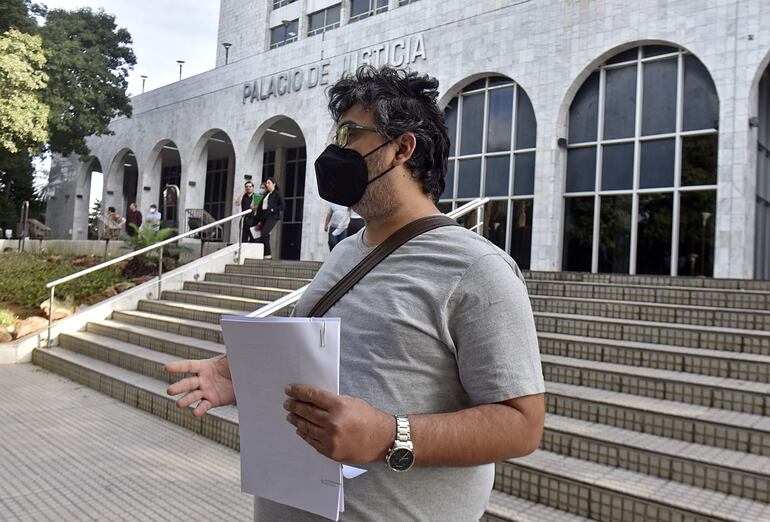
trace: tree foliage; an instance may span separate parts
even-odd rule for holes
[[[26,34],[13,28],[0,35],[0,148],[12,154],[24,149],[34,149],[48,140],[48,124],[49,108],[43,101],[41,95],[48,78],[43,69],[46,62],[40,37]]]
[[[67,155],[75,152],[83,156],[89,153],[85,140],[86,136],[110,134],[109,123],[113,118],[132,115],[132,108],[126,92],[129,71],[137,61],[130,46],[132,38],[126,29],[116,27],[115,18],[102,10],[95,12],[87,7],[75,11],[53,10],[48,12],[45,24],[41,29],[45,54],[47,59],[46,71],[50,77],[46,91],[46,100],[51,107],[49,126],[51,135],[49,145],[51,151]]]

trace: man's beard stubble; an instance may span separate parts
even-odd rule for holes
[[[395,213],[402,204],[395,198],[394,181],[392,176],[395,172],[391,171],[369,184],[361,200],[352,207],[366,221],[386,219]],[[370,180],[390,168],[384,164],[381,153],[385,149],[382,149],[366,159]]]

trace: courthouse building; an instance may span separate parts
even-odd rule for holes
[[[91,158],[55,158],[46,220],[58,238],[86,239],[91,172],[104,172],[103,208],[114,206],[124,213],[128,202],[136,201],[143,212],[154,202],[164,208],[162,193],[169,184],[179,186],[179,197],[166,200],[164,223],[186,230],[189,215],[204,209],[218,219],[237,211],[232,202],[246,180],[275,176],[287,202],[275,249],[283,259],[324,259],[328,251],[323,225],[327,204],[319,198],[312,164],[329,142],[334,126],[326,110],[325,87],[361,64],[390,64],[437,76],[452,141],[447,186],[439,207],[446,211],[480,195],[493,198],[485,213],[484,235],[510,253],[522,268],[642,274],[698,275],[770,279],[770,2],[763,0],[482,0],[221,0],[216,65],[212,70],[132,98],[134,116],[113,121],[113,135],[89,139]]]

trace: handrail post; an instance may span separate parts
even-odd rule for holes
[[[483,235],[483,231],[481,229],[481,225],[483,221],[483,215],[484,205],[480,206],[476,209],[476,230],[477,234],[482,235]]]
[[[238,246],[236,256],[236,261],[239,265],[241,262],[242,240],[243,234],[244,220],[245,216],[241,216],[239,223],[238,242]]]
[[[158,272],[157,299],[160,300],[161,298],[162,284],[163,264],[163,260],[164,246],[160,246]]]
[[[50,348],[51,334],[52,325],[54,309],[55,285],[51,287],[49,304],[48,321],[47,335],[46,344],[46,348]]]

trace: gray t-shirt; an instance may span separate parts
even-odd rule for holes
[[[544,392],[544,385],[534,321],[523,277],[512,259],[486,239],[461,227],[450,226],[427,232],[399,248],[369,273],[329,310],[326,316],[342,318],[340,393],[363,399],[388,414],[442,413]],[[494,464],[471,467],[420,467],[420,445],[415,447],[416,466],[405,473],[394,473],[384,463],[371,463],[366,474],[344,483],[345,509],[341,520],[478,521],[487,505],[494,478]],[[326,291],[373,249],[364,244],[362,231],[337,245],[295,308],[295,316],[305,316]],[[255,507],[255,521],[315,521],[324,519],[258,498]]]

